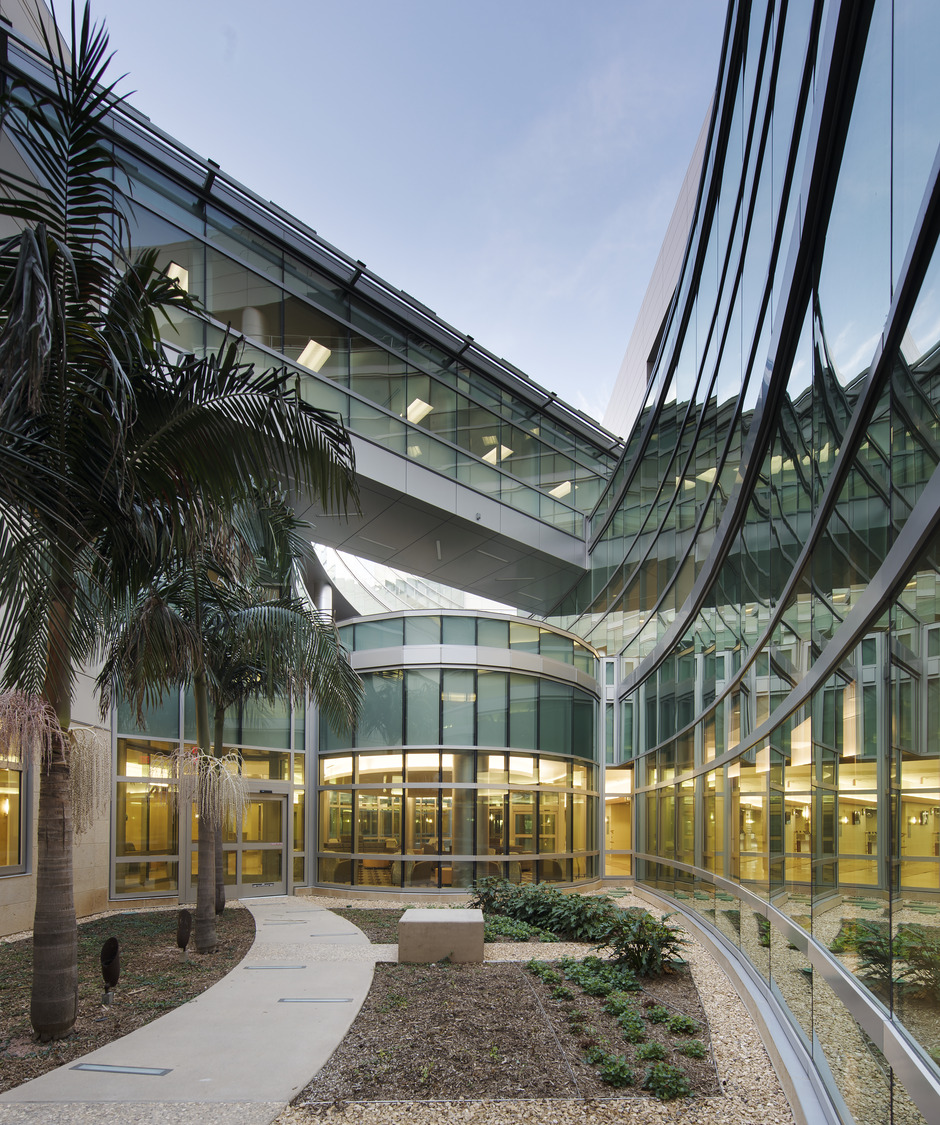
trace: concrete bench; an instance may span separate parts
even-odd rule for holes
[[[430,963],[448,958],[454,962],[482,962],[484,958],[484,926],[482,909],[431,909],[413,908],[405,911],[398,925],[398,960],[402,963]]]

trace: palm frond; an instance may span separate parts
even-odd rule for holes
[[[43,29],[44,49],[50,64],[53,89],[50,93],[35,87],[14,86],[4,91],[1,111],[5,128],[29,166],[36,180],[6,172],[0,178],[7,198],[0,200],[0,213],[31,224],[43,223],[53,237],[65,244],[83,264],[82,291],[86,300],[94,302],[99,294],[101,264],[110,262],[122,242],[125,224],[120,197],[112,181],[116,158],[103,137],[102,126],[110,108],[120,102],[115,83],[104,79],[110,61],[107,31],[93,22],[86,2],[79,23],[75,4],[71,12],[72,48],[67,54],[59,36],[53,38]]]
[[[105,640],[106,654],[97,681],[102,717],[107,716],[115,699],[122,699],[135,708],[138,722],[144,724],[144,709],[158,704],[166,694],[190,680],[201,659],[201,640],[193,625],[190,595],[182,578],[177,575],[174,581],[149,589],[127,606],[122,620],[115,614],[111,624],[111,634]]]

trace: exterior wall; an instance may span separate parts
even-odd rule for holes
[[[22,873],[0,877],[0,936],[32,929],[35,900],[35,875],[33,859],[36,853],[36,835],[39,784],[34,771],[27,770],[24,777],[25,805],[21,843],[23,860],[26,870]],[[75,837],[73,857],[74,896],[76,913],[79,918],[108,908],[108,875],[110,864],[110,812],[106,806],[95,818],[87,831]],[[101,726],[94,694],[95,670],[89,670],[78,677],[73,704],[73,726],[86,726],[98,730],[100,737],[110,741],[110,730]]]

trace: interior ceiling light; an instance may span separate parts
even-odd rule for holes
[[[697,479],[709,484],[715,481],[717,474],[717,469],[713,467],[707,468],[697,475]]]
[[[483,455],[483,460],[494,465],[510,456],[513,452],[512,449],[503,445],[500,445]]]
[[[171,280],[175,281],[180,289],[185,292],[189,292],[189,271],[181,265],[172,260],[167,267],[166,272],[166,276]]]
[[[407,420],[415,425],[419,423],[434,409],[431,405],[420,398],[415,398],[408,407],[406,413]]]
[[[298,363],[315,372],[319,372],[331,355],[331,350],[314,340],[310,338],[298,358]]]
[[[548,491],[550,495],[560,499],[570,494],[571,490],[571,480],[567,480],[562,482],[554,488]]]

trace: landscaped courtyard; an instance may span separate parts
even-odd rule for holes
[[[690,940],[680,948],[686,967],[632,982],[587,943],[555,940],[487,941],[483,965],[398,965],[396,948],[397,922],[408,903],[385,900],[319,900],[315,901],[360,928],[370,941],[322,949],[321,972],[339,959],[373,961],[376,973],[365,1003],[334,1053],[279,1119],[280,1124],[325,1118],[353,1122],[536,1121],[578,1122],[622,1120],[628,1098],[630,1120],[790,1124],[790,1110],[753,1024],[731,984],[704,949]],[[8,1087],[75,1058],[180,1003],[225,973],[252,941],[251,914],[229,907],[220,924],[223,953],[184,960],[175,943],[175,911],[128,912],[99,919],[82,926],[82,1014],[75,1036],[51,1048],[31,1044],[23,1030],[0,1025],[0,1054]],[[98,954],[103,938],[121,930],[123,972],[112,1006],[102,1007]],[[7,942],[0,950],[5,1020],[28,945]],[[681,1071],[693,1094],[662,1102],[673,1092],[668,1079]],[[637,910],[646,908],[638,898],[622,895],[616,905]],[[506,919],[490,918],[490,932],[503,927]],[[655,1075],[665,1076],[656,1092]]]

